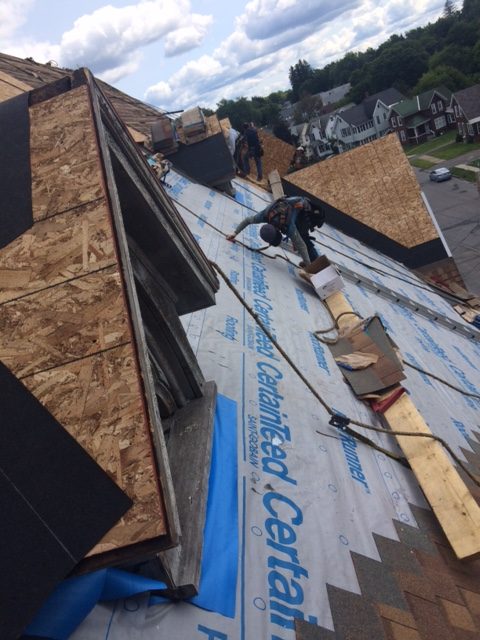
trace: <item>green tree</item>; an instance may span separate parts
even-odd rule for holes
[[[464,0],[462,10],[462,17],[468,21],[473,20],[477,21],[480,20],[480,0]]]
[[[453,0],[446,0],[445,3],[444,8],[443,15],[447,17],[451,16],[455,14],[457,10],[455,4]]]
[[[456,68],[443,65],[445,66],[439,66],[424,73],[416,85],[413,90],[414,94],[418,94],[423,92],[440,86],[444,86],[454,92],[467,87],[471,84],[468,77]]]
[[[303,122],[308,122],[316,116],[320,115],[323,104],[319,97],[308,95],[304,95],[297,104],[294,111],[294,120],[295,124],[300,124]]]
[[[412,87],[427,70],[428,66],[428,55],[418,44],[406,41],[399,41],[385,48],[371,66],[370,73],[370,83],[374,92],[380,91],[392,86],[397,86],[398,82],[405,86]]]
[[[294,140],[287,125],[283,120],[279,120],[274,124],[273,128],[273,132],[276,137],[280,139],[289,144],[294,144]]]
[[[292,90],[294,96],[294,100],[296,101],[300,98],[299,92],[300,86],[308,79],[313,76],[313,70],[310,64],[305,60],[300,59],[295,65],[290,67],[289,72],[289,78]]]

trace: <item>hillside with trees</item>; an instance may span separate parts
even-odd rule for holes
[[[285,139],[289,132],[279,119],[280,107],[285,100],[308,102],[308,97],[349,82],[352,86],[346,101],[361,102],[365,96],[393,86],[406,95],[410,96],[441,85],[455,91],[480,82],[480,0],[464,0],[460,11],[452,0],[446,0],[443,14],[437,21],[399,35],[393,35],[376,49],[370,48],[363,52],[349,52],[344,57],[316,70],[305,60],[300,60],[289,69],[290,90],[275,92],[266,97],[240,98],[236,100],[223,100],[218,104],[217,113],[220,117],[229,117],[234,127],[239,128],[242,122],[253,121],[260,126],[271,125],[278,136]]]

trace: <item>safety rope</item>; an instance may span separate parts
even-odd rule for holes
[[[465,465],[453,451],[449,444],[443,438],[431,433],[419,433],[407,431],[395,431],[378,427],[353,419],[341,416],[330,407],[300,370],[250,305],[245,301],[228,277],[217,263],[211,261],[211,264],[248,313],[262,330],[283,358],[322,406],[329,415],[338,419],[342,430],[346,431],[354,437],[362,436],[358,439],[367,437],[349,428],[347,424],[352,424],[365,429],[389,435],[426,438],[439,442],[448,452],[457,464],[476,485],[480,487],[480,480],[467,469]],[[381,448],[383,453],[405,465],[405,459],[396,455],[392,452]],[[380,450],[377,444],[367,438],[369,446]]]
[[[401,360],[404,364],[440,382],[466,396],[480,400],[480,395],[471,393],[423,369],[419,368],[404,360]],[[259,253],[270,260],[282,259],[295,268],[299,270],[300,266],[287,257],[279,254],[273,256],[264,252],[268,249],[268,245],[258,248],[252,247],[236,239],[234,243],[252,252]],[[186,211],[214,230],[225,238],[229,235],[205,219],[172,196],[172,199]],[[338,329],[338,325],[336,324],[328,306],[323,303],[324,308],[328,311],[335,324],[326,329],[320,329],[313,332],[316,339],[325,344],[335,344],[339,338],[331,340],[325,339],[321,339],[318,334],[325,334]],[[351,313],[361,318],[361,316],[357,313],[353,311],[347,313]]]

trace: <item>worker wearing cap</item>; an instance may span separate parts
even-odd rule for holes
[[[236,228],[233,234],[228,234],[227,239],[231,241],[246,227],[251,224],[263,224],[260,230],[260,237],[270,245],[277,246],[281,244],[282,234],[291,239],[295,249],[300,255],[304,264],[307,265],[319,255],[309,235],[309,231],[312,227],[312,221],[309,214],[321,215],[317,210],[313,210],[310,202],[307,198],[297,197],[290,197],[279,199],[258,213],[242,220]]]

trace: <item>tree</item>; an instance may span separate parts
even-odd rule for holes
[[[449,17],[453,15],[457,12],[455,4],[453,0],[446,0],[445,3],[444,7],[443,14],[445,17]]]
[[[273,132],[276,137],[280,139],[289,144],[293,144],[294,142],[293,138],[287,125],[281,118],[278,122],[274,124],[273,128]]]
[[[464,19],[468,21],[478,21],[480,18],[480,0],[464,0],[461,14]]]
[[[307,61],[300,59],[295,65],[290,67],[289,72],[289,78],[293,93],[295,102],[300,97],[299,92],[300,86],[309,78],[313,76],[313,69]]]
[[[371,79],[370,83],[374,92],[380,91],[396,85],[401,82],[403,86],[412,87],[428,69],[428,55],[417,43],[413,43],[406,40],[397,42],[384,49],[375,61],[371,64],[370,75]]]
[[[300,124],[303,122],[308,122],[318,115],[320,115],[323,104],[319,97],[309,95],[305,95],[297,104],[294,111],[294,120],[295,124]]]
[[[437,87],[444,86],[454,92],[467,87],[470,83],[468,77],[463,73],[454,67],[443,65],[424,73],[416,85],[413,90],[415,94],[418,94]]]

